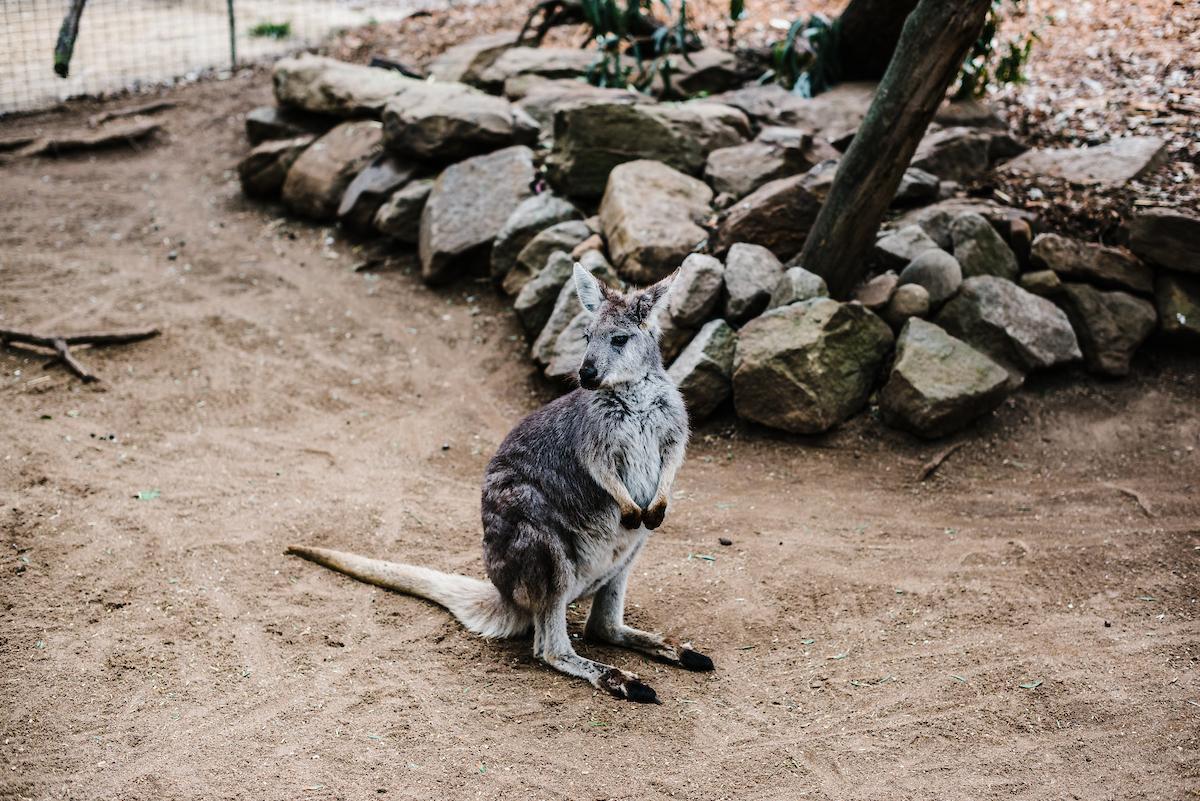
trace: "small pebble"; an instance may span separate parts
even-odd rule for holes
[[[719,544],[723,546],[731,546],[733,543],[731,539],[723,537],[718,539]]]
[[[449,450],[451,446],[448,442],[444,442],[441,447],[442,451],[447,451]]]

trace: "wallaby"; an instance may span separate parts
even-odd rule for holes
[[[483,550],[488,582],[416,566],[387,562],[319,548],[292,546],[287,551],[369,583],[429,599],[449,609],[468,630],[489,638],[512,637],[534,629],[533,654],[561,672],[584,679],[619,698],[658,703],[656,692],[625,670],[578,656],[568,638],[566,607],[578,598],[593,598],[584,633],[590,639],[627,647],[693,671],[713,670],[713,661],[689,646],[625,625],[623,616],[626,586],[632,564],[651,531],[663,522],[673,481],[683,460],[689,431],[686,412],[680,393],[663,368],[656,319],[666,300],[674,274],[643,290],[624,294],[608,287],[576,263],[573,280],[581,306],[593,316],[586,331],[587,348],[577,375],[581,386],[527,416],[511,430],[488,465],[482,485]]]

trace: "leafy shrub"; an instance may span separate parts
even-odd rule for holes
[[[262,22],[249,29],[250,36],[257,38],[270,38],[278,40],[286,39],[291,36],[291,26],[290,22],[275,23],[269,22]]]

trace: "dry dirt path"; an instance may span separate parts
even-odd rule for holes
[[[0,798],[143,799],[925,799],[1180,799],[1200,791],[1200,499],[1200,397],[1195,360],[1160,352],[1139,360],[1131,380],[1108,384],[1074,376],[1034,381],[923,484],[913,476],[941,446],[916,443],[865,417],[827,438],[779,440],[723,419],[699,428],[666,525],[651,539],[631,585],[632,620],[693,639],[719,666],[715,674],[686,674],[610,648],[582,647],[643,674],[665,702],[650,708],[617,702],[532,661],[525,642],[489,644],[465,634],[437,607],[345,580],[281,553],[293,540],[400,558],[479,575],[478,482],[487,458],[512,424],[548,395],[525,360],[514,319],[483,284],[428,291],[407,268],[356,274],[354,245],[242,201],[230,169],[244,149],[238,115],[267,98],[263,76],[181,90],[163,142],[143,150],[0,165],[0,324],[51,330],[162,324],[161,339],[78,354],[106,380],[88,387],[13,348],[0,351]],[[50,127],[86,117],[92,108],[18,123]]]

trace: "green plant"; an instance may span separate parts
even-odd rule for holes
[[[992,87],[1025,82],[1023,68],[1028,62],[1033,44],[1038,40],[1037,34],[1033,32],[1003,41],[997,54],[997,40],[1001,26],[1004,0],[993,0],[982,31],[968,53],[959,76],[954,98],[959,100],[982,97]],[[1011,6],[1018,8],[1020,0],[1012,0]]]
[[[807,20],[796,20],[789,28],[785,39],[772,45],[772,70],[763,76],[762,82],[775,81],[803,97],[813,97],[838,82],[840,72],[835,55],[841,28],[839,20],[832,20],[821,14],[814,14]]]
[[[278,40],[285,39],[291,36],[291,26],[290,21],[280,23],[262,22],[251,28],[249,32],[251,37],[262,38],[270,38]]]
[[[622,8],[615,0],[582,0],[583,14],[597,48],[597,57],[587,74],[588,81],[596,86],[630,88],[647,92],[658,78],[663,94],[671,93],[670,80],[676,66],[673,57],[680,56],[690,62],[688,53],[700,46],[699,36],[688,24],[687,0],[680,0],[678,12],[674,13],[671,0],[659,0],[670,18],[667,24],[658,23],[652,15],[653,0],[627,0]],[[623,61],[623,55],[632,61]]]

